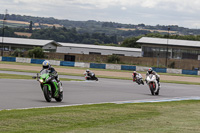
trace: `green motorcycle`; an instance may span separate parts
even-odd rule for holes
[[[51,99],[54,98],[56,98],[54,99],[58,102],[61,102],[63,98],[63,90],[61,93],[58,85],[58,84],[54,77],[54,76],[51,75],[48,70],[45,69],[43,70],[38,74],[36,74],[38,75],[31,78],[36,79],[38,79],[36,80],[40,82],[41,88],[44,94],[44,96],[47,102],[51,102]]]

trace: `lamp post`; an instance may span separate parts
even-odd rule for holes
[[[3,56],[4,48],[3,44],[4,38],[4,32],[5,28],[4,27],[7,13],[7,9],[6,8],[5,14],[3,20],[2,34],[2,43],[1,56]]]
[[[167,68],[167,64],[168,56],[168,46],[169,34],[170,27],[168,27],[168,33],[167,40],[167,44],[166,57],[165,67]]]

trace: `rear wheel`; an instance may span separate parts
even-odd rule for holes
[[[159,95],[160,86],[157,91],[156,93],[155,91],[155,95]]]
[[[43,88],[44,96],[47,102],[51,102],[52,94],[51,96],[51,91],[49,91],[48,86],[45,85]]]
[[[54,99],[58,102],[61,102],[63,99],[63,92],[60,92],[59,97]]]

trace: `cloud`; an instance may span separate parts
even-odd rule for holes
[[[192,2],[188,0],[5,0],[1,0],[0,4],[7,9],[10,14],[32,15],[36,16],[47,17],[53,17],[61,19],[80,20],[89,20],[108,21],[121,22],[126,23],[130,23],[134,24],[141,23],[152,25],[160,24],[163,25],[178,24],[184,26],[190,27],[196,25],[198,25],[200,16],[198,12],[200,11],[200,0],[192,0]],[[5,9],[1,8],[0,13],[4,13]]]
[[[127,10],[127,8],[125,7],[121,7],[121,10]]]

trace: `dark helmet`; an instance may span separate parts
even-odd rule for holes
[[[49,61],[45,60],[42,65],[43,65],[43,69],[49,69],[50,68],[50,64]]]
[[[152,68],[149,68],[148,71],[149,74],[151,74],[153,70]]]

